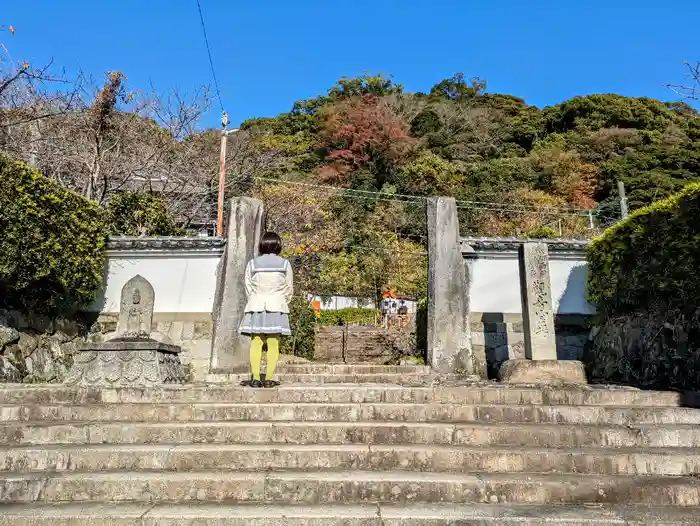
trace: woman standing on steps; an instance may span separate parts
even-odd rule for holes
[[[269,231],[262,236],[259,247],[259,256],[248,263],[245,273],[245,282],[247,298],[244,317],[238,333],[251,336],[250,360],[253,380],[250,385],[256,388],[264,387],[269,388],[277,384],[272,380],[279,356],[280,337],[291,335],[289,320],[289,304],[293,295],[293,275],[290,263],[279,255],[282,251],[282,243],[278,234]],[[261,368],[263,344],[267,344],[267,369],[265,383],[261,383]]]

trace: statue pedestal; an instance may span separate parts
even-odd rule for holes
[[[503,362],[500,371],[501,382],[515,384],[560,385],[586,385],[587,381],[584,364],[580,361],[566,360],[540,360],[514,359]]]
[[[107,387],[151,387],[164,384],[185,383],[185,377],[179,356],[181,350],[179,346],[161,343],[154,340],[117,339],[100,344],[91,345],[82,349],[75,357],[71,371],[64,383],[69,385]]]

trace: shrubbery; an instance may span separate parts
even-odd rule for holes
[[[376,323],[379,310],[372,308],[347,308],[336,310],[322,310],[319,322],[321,325],[330,326],[343,325],[347,324],[368,325],[370,326]]]
[[[106,232],[102,212],[98,205],[66,189],[20,162],[14,161],[0,154],[0,306],[25,312],[55,315],[75,309],[88,303],[103,279]]]
[[[526,233],[525,237],[531,239],[555,239],[559,237],[557,232],[553,228],[546,226],[541,226],[527,233]]]
[[[700,296],[700,192],[700,182],[689,185],[680,193],[636,211],[625,220],[612,227],[589,245],[587,256],[589,264],[589,299],[598,307],[598,313],[606,317],[650,310],[683,308],[696,305]]]
[[[599,319],[596,336],[590,343],[585,356],[590,377],[594,382],[617,383],[657,389],[700,389],[700,271],[700,184],[689,184],[681,193],[637,211],[592,242],[588,249],[589,273],[589,299],[596,305]]]
[[[305,358],[311,360],[314,356],[316,334],[317,318],[309,301],[302,297],[294,297],[290,303],[290,312],[289,316],[292,333],[292,337],[282,339],[281,352],[288,354]]]
[[[178,228],[172,215],[163,199],[145,192],[127,192],[114,195],[109,201],[106,208],[106,221],[109,235],[138,236],[161,236],[182,235],[183,231]]]

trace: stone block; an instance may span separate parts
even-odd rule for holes
[[[483,332],[484,330],[484,324],[479,320],[475,320],[471,319],[469,322],[470,329],[471,333],[478,332]]]
[[[154,332],[170,337],[172,330],[173,321],[159,321],[154,323],[155,328]]]
[[[182,321],[182,329],[180,339],[181,341],[185,341],[194,340],[194,331],[195,321]]]
[[[15,328],[0,324],[0,352],[6,345],[14,343],[18,341],[20,337],[20,333]]]
[[[557,335],[557,351],[558,359],[563,360],[580,360],[583,355],[585,345],[588,335],[589,334],[581,332],[577,334],[566,334]]]
[[[192,340],[184,342],[185,347],[188,349],[191,356],[192,361],[204,361],[208,360],[210,356],[211,344],[211,340]]]
[[[512,359],[503,363],[500,370],[501,381],[506,383],[517,384],[567,385],[572,384],[587,384],[587,379],[583,362],[571,360],[542,360]]]
[[[507,360],[512,357],[511,354],[511,350],[510,346],[506,345],[500,345],[502,346],[490,347],[487,348],[487,357],[489,358],[489,362],[502,362]]]
[[[170,328],[168,335],[172,340],[178,342],[182,340],[183,331],[184,327],[184,321],[173,321]]]
[[[208,321],[199,321],[194,323],[194,331],[193,340],[201,340],[199,339],[211,340],[212,336],[212,323]]]
[[[546,243],[525,243],[520,247],[519,254],[520,278],[523,318],[523,331],[525,335],[525,346],[526,358],[534,360],[553,360],[557,359],[549,266],[548,248]]]
[[[472,330],[471,335],[471,339],[472,347],[479,345],[484,346],[486,343],[486,337],[485,333],[480,330],[476,331]],[[479,351],[474,351],[477,352]]]
[[[106,333],[116,332],[117,328],[117,319],[105,319],[104,321],[100,321],[97,325],[97,332]]]
[[[21,382],[22,378],[21,372],[4,356],[0,356],[0,382]]]
[[[191,381],[196,382],[200,382],[204,381],[209,370],[209,355],[208,353],[206,359],[202,360],[193,359],[190,363],[191,373]],[[210,352],[210,343],[207,349]]]
[[[497,347],[505,345],[509,343],[508,334],[504,332],[500,332],[496,333],[485,332],[484,335],[485,345],[488,347]]]
[[[524,341],[520,341],[516,341],[512,342],[509,346],[509,355],[510,359],[519,358],[525,358],[525,346]]]

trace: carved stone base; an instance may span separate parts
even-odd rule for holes
[[[124,338],[107,342],[82,349],[74,358],[74,364],[64,383],[69,385],[106,387],[137,386],[155,386],[164,384],[185,383],[185,374],[179,357],[180,347],[154,341],[132,340]]]
[[[518,384],[561,385],[574,384],[588,384],[584,365],[581,361],[567,360],[539,360],[515,359],[504,362],[500,370],[501,381],[505,383]]]

